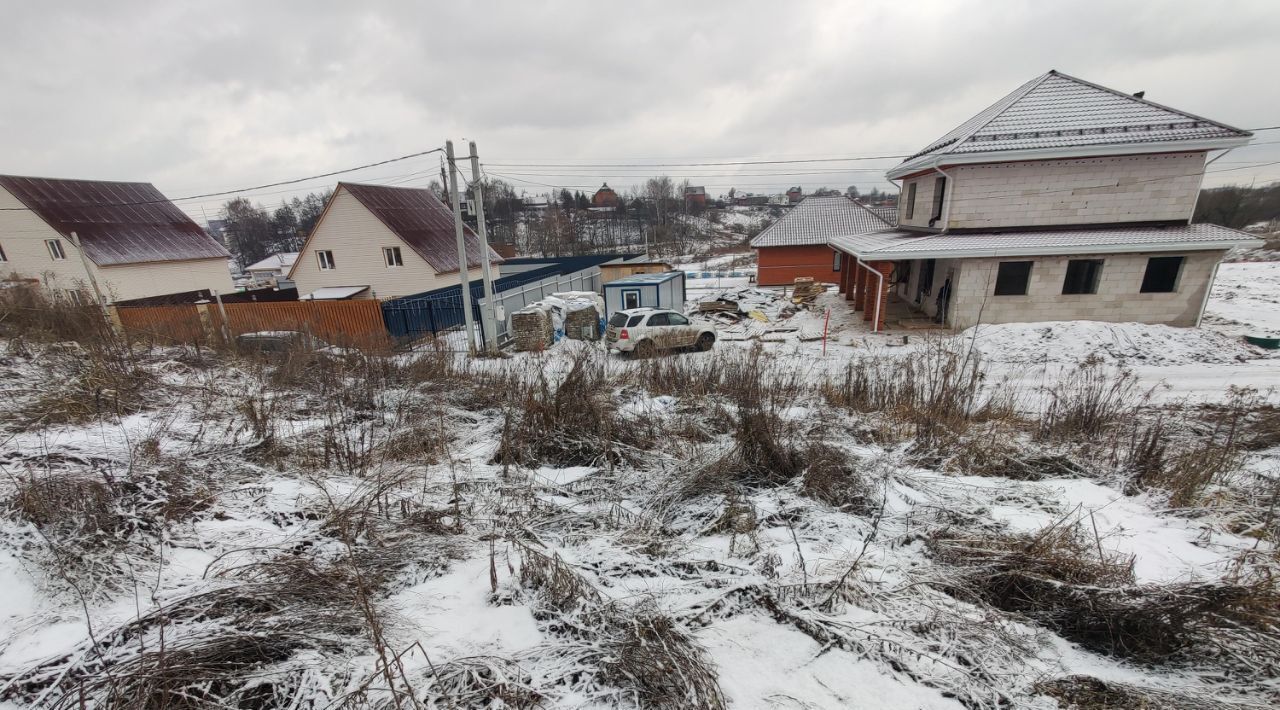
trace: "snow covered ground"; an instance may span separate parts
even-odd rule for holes
[[[1087,443],[1034,441],[1027,424],[984,421],[963,454],[923,450],[908,426],[886,426],[887,413],[836,406],[822,386],[842,381],[861,357],[911,359],[937,346],[941,333],[875,334],[837,293],[797,311],[741,278],[689,283],[690,302],[730,295],[765,317],[748,338],[721,341],[714,350],[635,363],[567,340],[546,351],[470,362],[447,350],[289,369],[170,348],[144,352],[134,364],[155,376],[139,401],[121,410],[119,388],[94,384],[102,415],[69,423],[24,414],[67,383],[59,368],[77,363],[45,345],[0,341],[0,395],[11,403],[0,422],[0,709],[77,705],[82,687],[89,707],[107,707],[99,691],[193,655],[233,652],[212,642],[249,636],[231,679],[198,681],[210,667],[182,666],[187,692],[241,692],[223,705],[260,707],[393,707],[393,692],[429,707],[1044,708],[1060,707],[1039,683],[1081,675],[1187,699],[1184,707],[1273,707],[1279,694],[1271,645],[1247,646],[1266,660],[1253,667],[1216,653],[1160,664],[1119,659],[963,591],[966,569],[941,560],[932,546],[951,535],[1033,537],[1067,527],[1081,531],[1091,560],[1129,560],[1134,593],[1169,585],[1226,584],[1247,569],[1275,574],[1275,524],[1264,518],[1267,496],[1280,476],[1280,449],[1274,442],[1233,452],[1240,464],[1191,506],[1176,506],[1163,488],[1131,489],[1133,472]],[[983,389],[1015,388],[1026,410],[1041,410],[1064,375],[1089,358],[1162,389],[1141,417],[1166,413],[1176,434],[1199,442],[1222,407],[1179,406],[1186,400],[1228,401],[1230,386],[1252,386],[1274,403],[1280,356],[1242,343],[1234,329],[1274,327],[1280,263],[1223,264],[1204,329],[1101,323],[1042,323],[979,327],[952,339],[986,362]],[[834,503],[808,484],[816,466],[785,480],[718,482],[752,462],[733,458],[770,435],[834,452],[858,499]],[[746,401],[720,383],[741,376],[782,385],[760,405],[769,427],[744,435]],[[573,460],[504,460],[504,431],[532,426],[524,446],[568,440]],[[979,458],[994,455],[1047,467],[1037,475],[984,475]],[[597,388],[559,402],[556,387],[597,367]],[[1106,434],[1114,448],[1130,442],[1124,420]],[[62,521],[41,495],[74,512]],[[79,507],[85,495],[104,496],[100,506]],[[325,594],[302,594],[319,577]]]

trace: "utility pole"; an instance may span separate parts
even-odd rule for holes
[[[485,347],[488,352],[497,353],[497,311],[494,294],[484,209],[482,189],[478,158],[475,141],[470,141],[469,145],[478,235],[482,254],[482,269],[486,309],[489,314],[490,327],[484,331]]]
[[[460,197],[457,181],[457,169],[453,144],[450,139],[446,144],[446,153],[449,171],[449,182],[457,245],[462,304],[464,313],[466,339],[468,352],[473,356],[476,350],[468,270],[468,262],[465,246],[464,228],[461,216]]]

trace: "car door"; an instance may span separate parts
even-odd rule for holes
[[[672,330],[669,326],[668,313],[654,313],[647,318],[646,325],[646,334],[655,344],[658,348],[666,348],[677,347],[672,338]]]
[[[698,330],[685,316],[674,313],[667,314],[668,328],[671,332],[673,341],[676,342],[678,347],[688,347],[693,346],[696,342]]]

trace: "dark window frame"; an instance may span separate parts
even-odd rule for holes
[[[1149,257],[1146,266],[1140,288],[1140,293],[1176,293],[1185,261],[1185,256],[1165,256],[1163,257]],[[1167,271],[1172,266],[1172,272]]]
[[[1097,295],[1105,263],[1105,259],[1070,259],[1067,264],[1061,294],[1066,295]]]
[[[1035,261],[1025,260],[1018,261],[1003,261],[998,264],[993,296],[1028,296],[1031,277]]]
[[[398,268],[404,266],[401,250],[399,246],[394,246],[390,247],[383,247],[384,264],[388,268]]]
[[[942,217],[947,181],[946,176],[941,176],[935,179],[933,201],[930,222],[930,227]]]
[[[936,272],[936,268],[937,264],[935,259],[925,259],[922,264],[920,279],[918,283],[918,292],[922,295],[932,295],[933,283]]]
[[[629,310],[635,308],[639,308],[642,302],[641,291],[640,289],[623,289],[621,292],[621,301],[623,305],[623,310]],[[629,295],[635,295],[635,305],[631,306],[627,306],[627,299]]]
[[[336,270],[336,262],[332,250],[317,250],[316,255],[318,266],[320,271],[329,271]]]
[[[907,200],[905,218],[908,220],[913,219],[916,198],[918,181],[913,181],[907,184]]]

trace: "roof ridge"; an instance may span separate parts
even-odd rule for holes
[[[46,180],[62,182],[101,183],[127,185],[147,185],[154,188],[154,184],[146,181],[132,180],[110,180],[79,178],[65,178],[45,176],[5,174],[0,174],[0,179],[8,179],[6,178],[29,180]]]
[[[1075,76],[1054,70],[1050,70],[1050,73],[1084,86],[1103,91],[1128,100],[1180,115],[1193,120],[1206,122],[1222,128],[1234,131],[1244,135],[1252,136],[1253,132],[1210,119],[1186,111],[1161,104],[1132,94],[1128,94],[1115,89],[1088,81]]]

